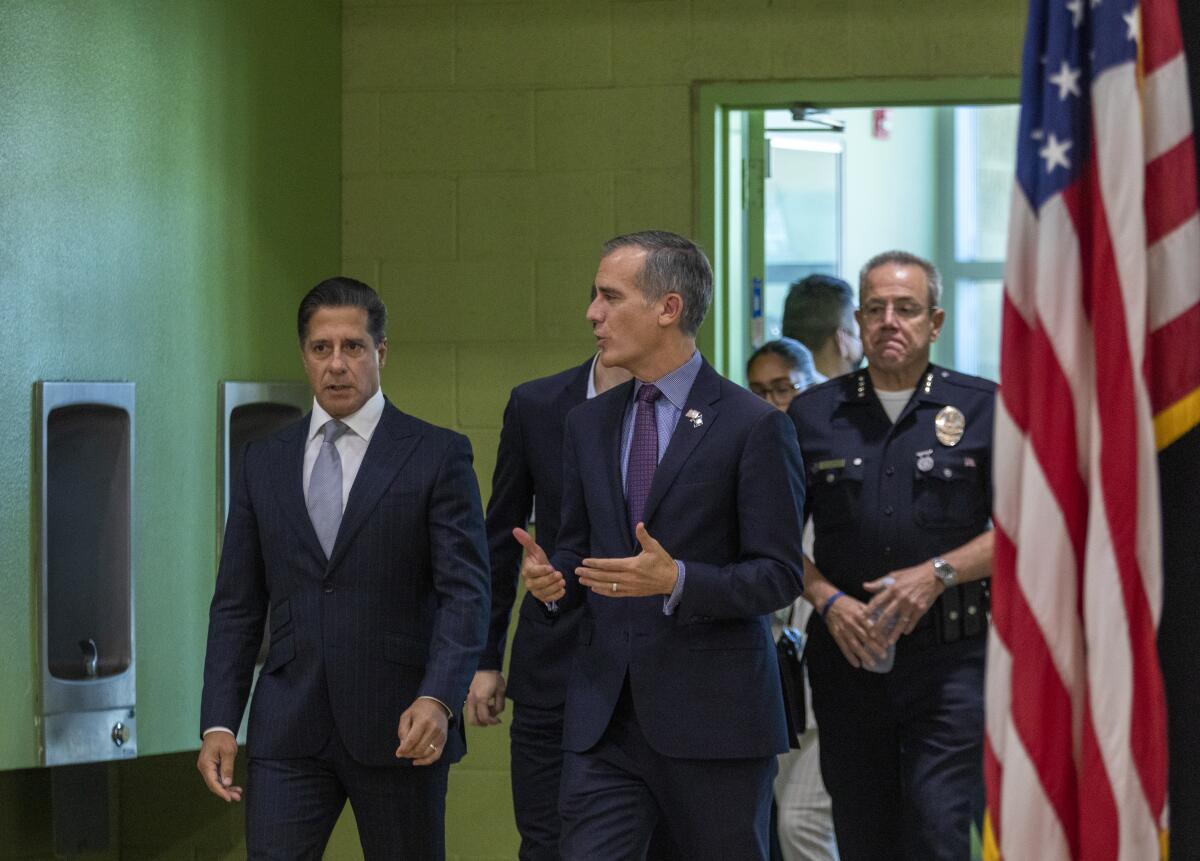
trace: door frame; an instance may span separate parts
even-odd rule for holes
[[[741,179],[729,177],[726,147],[730,111],[786,108],[797,102],[832,108],[855,108],[1010,103],[1019,101],[1020,77],[1006,76],[915,79],[906,78],[809,80],[805,81],[698,83],[692,87],[694,172],[693,183],[693,228],[696,241],[709,253],[714,273],[714,300],[697,342],[719,372],[733,379],[740,379],[748,336],[747,322],[751,313],[749,292],[730,291],[730,240],[725,209],[732,189],[740,195]]]

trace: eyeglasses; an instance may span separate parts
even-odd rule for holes
[[[756,384],[750,384],[748,388],[752,393],[765,400],[789,398],[793,396],[804,387],[799,383],[777,383],[768,387],[764,387]]]
[[[930,310],[930,307],[907,301],[891,302],[873,301],[861,306],[861,316],[867,321],[873,323],[880,322],[886,317],[887,309],[891,308],[896,317],[906,320],[914,320]]]

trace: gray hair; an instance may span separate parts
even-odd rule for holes
[[[691,240],[667,231],[643,231],[614,237],[604,244],[602,257],[606,257],[620,249],[633,247],[648,252],[636,284],[648,302],[654,302],[673,292],[681,296],[683,305],[680,328],[685,335],[695,336],[707,313],[713,298],[713,273],[707,257]]]
[[[922,269],[926,277],[931,309],[940,307],[942,288],[941,276],[936,266],[928,260],[909,252],[898,250],[891,250],[873,256],[862,268],[859,275],[859,300],[861,304],[868,285],[867,279],[870,272],[878,267],[889,264],[905,266],[916,266]]]

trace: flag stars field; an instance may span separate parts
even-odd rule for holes
[[[1048,76],[1048,81],[1059,88],[1059,101],[1065,101],[1069,95],[1082,96],[1078,84],[1081,73],[1081,69],[1072,69],[1068,61],[1064,59],[1058,73]]]
[[[1069,171],[1071,164],[1066,154],[1073,144],[1070,140],[1059,141],[1055,134],[1051,132],[1045,145],[1039,151],[1039,155],[1046,161],[1046,173],[1050,174],[1058,165]]]

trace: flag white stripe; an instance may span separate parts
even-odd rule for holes
[[[1128,166],[1143,164],[1141,127],[1129,121],[1131,107],[1139,104],[1135,66],[1130,62],[1112,68],[1096,78],[1092,88],[1092,104],[1097,167],[1107,229],[1110,238],[1123,300],[1127,340],[1134,369],[1140,369],[1145,350],[1146,318],[1146,253],[1147,241],[1144,208],[1145,177],[1141,170],[1131,170]]]
[[[1007,455],[1018,444],[1021,449],[1018,460],[1005,460],[1019,468],[998,471],[994,479],[997,498],[1014,499],[1010,482],[1020,483],[1020,506],[1008,506],[1010,514],[1016,512],[1015,521],[997,516],[997,521],[1017,546],[1016,575],[1023,595],[1040,629],[1059,677],[1072,695],[1075,715],[1079,715],[1079,688],[1084,678],[1082,643],[1075,610],[1078,600],[1075,576],[1077,562],[1062,513],[1028,440],[1022,436],[1004,406],[997,410],[996,442],[1003,440]],[[1073,737],[1078,751],[1079,728],[1076,724]],[[1061,572],[1060,576],[1046,576],[1048,572]]]
[[[1086,483],[1091,475],[1088,451],[1090,441],[1087,414],[1095,388],[1095,364],[1092,349],[1093,335],[1082,301],[1082,278],[1079,241],[1062,196],[1055,196],[1043,206],[1035,242],[1037,265],[1035,280],[1037,314],[1057,359],[1057,363],[1070,386],[1076,421],[1077,470]]]
[[[1150,330],[1156,330],[1196,305],[1196,285],[1200,270],[1200,215],[1195,215],[1153,245],[1148,252],[1148,265],[1150,292]]]
[[[1005,266],[1005,292],[1010,302],[1031,329],[1036,323],[1036,258],[1024,252],[1036,246],[1038,231],[1038,219],[1019,184],[1015,184],[1010,204],[1010,212],[1007,239],[1007,256]]]
[[[1098,166],[1108,224],[1121,282],[1131,356],[1137,455],[1135,491],[1137,499],[1136,551],[1143,588],[1150,603],[1151,618],[1156,622],[1160,615],[1161,573],[1161,547],[1158,526],[1160,522],[1157,463],[1152,410],[1146,381],[1141,372],[1145,356],[1148,319],[1146,227],[1144,216],[1144,173],[1125,169],[1130,164],[1140,164],[1141,137],[1137,126],[1126,122],[1127,104],[1137,104],[1137,82],[1134,64],[1125,64],[1098,78],[1093,88]]]
[[[1137,524],[1119,523],[1121,528],[1132,528],[1139,565],[1151,565],[1154,576],[1159,576],[1157,475],[1148,392],[1140,371],[1145,353],[1147,326],[1147,267],[1143,172],[1128,167],[1144,163],[1142,129],[1128,120],[1131,106],[1140,105],[1135,65],[1127,62],[1097,77],[1092,85],[1097,167],[1104,210],[1121,292],[1132,377],[1136,464],[1122,464],[1134,485],[1117,492],[1135,496]],[[1156,825],[1143,791],[1132,745],[1134,651],[1130,641],[1131,630],[1112,536],[1105,483],[1092,482],[1083,605],[1089,679],[1105,681],[1089,686],[1092,717],[1117,810],[1119,822],[1119,860],[1143,861],[1147,846],[1156,846]],[[1101,441],[1106,433],[1125,434],[1126,428],[1104,426],[1098,413],[1093,412],[1094,474],[1100,478]],[[1100,345],[1099,349],[1117,349],[1120,345]]]
[[[1144,114],[1145,156],[1147,163],[1175,146],[1192,133],[1192,120],[1189,110],[1180,110],[1180,105],[1188,105],[1189,89],[1185,55],[1180,53],[1147,76],[1144,81]]]
[[[1000,849],[1006,859],[1038,859],[1042,861],[1070,861],[1069,845],[1056,814],[1043,789],[1039,776],[1014,726],[1006,697],[1003,712],[989,708],[988,732],[994,752],[1003,764],[1000,794],[1001,798]],[[1012,664],[1010,653],[998,636],[993,635],[989,644],[987,691],[989,704],[997,690],[1011,691]]]

